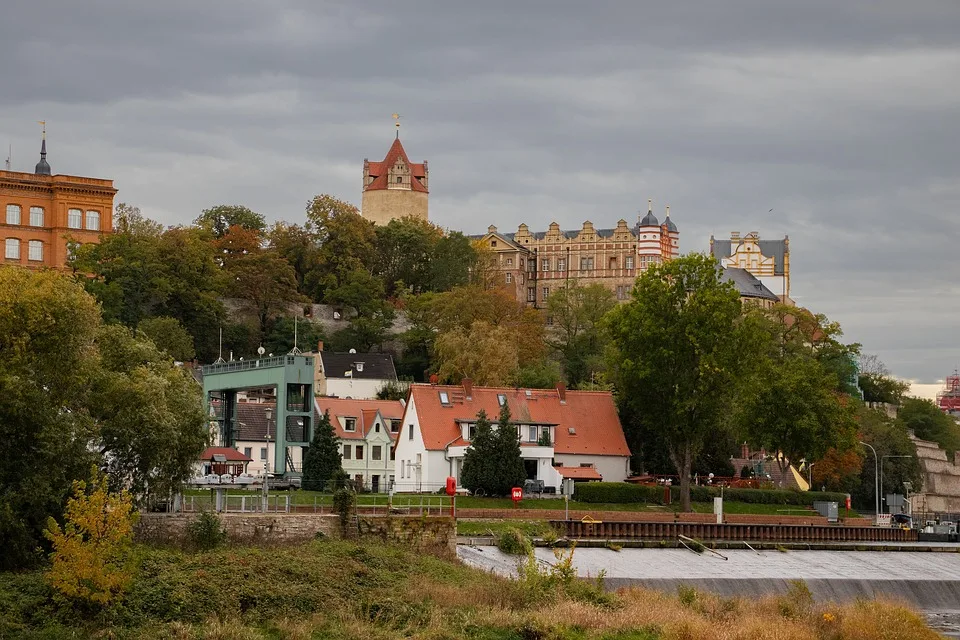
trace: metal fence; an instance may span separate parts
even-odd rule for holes
[[[184,496],[179,503],[175,502],[160,510],[192,513],[206,510],[233,513],[305,513],[334,514],[332,494],[273,493],[268,495],[265,508],[262,494],[250,492],[226,493],[218,503],[216,496],[200,495]],[[446,496],[420,494],[391,496],[380,494],[357,494],[356,499],[357,512],[368,514],[442,515],[450,511],[451,499]]]

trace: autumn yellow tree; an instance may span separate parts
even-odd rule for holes
[[[107,477],[95,470],[89,489],[85,481],[73,481],[73,495],[67,501],[62,528],[51,516],[45,534],[52,544],[52,565],[47,577],[53,588],[68,599],[86,605],[106,605],[118,598],[130,583],[133,573],[130,554],[134,524],[138,515],[133,511],[132,497],[127,493],[112,494],[107,491]]]

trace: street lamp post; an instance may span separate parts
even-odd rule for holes
[[[890,458],[910,458],[913,456],[907,455],[895,455],[890,454],[881,456],[880,463],[880,474],[879,479],[880,486],[881,492],[883,489],[883,460]],[[883,500],[880,501],[882,506],[884,504]],[[886,512],[886,507],[884,507],[884,512]]]
[[[811,462],[807,465],[808,471],[808,484],[809,490],[813,490],[812,479],[812,467],[816,464]]]
[[[875,458],[875,522],[879,521],[880,508],[879,505],[879,464],[876,450],[869,444],[859,440],[859,443],[867,447],[872,451]]]

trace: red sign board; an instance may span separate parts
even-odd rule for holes
[[[519,502],[522,498],[522,488],[518,487],[513,487],[511,493],[511,497],[514,502]]]

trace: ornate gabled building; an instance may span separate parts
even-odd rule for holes
[[[365,158],[363,168],[363,189],[361,207],[361,215],[379,225],[386,225],[390,220],[405,217],[413,217],[428,221],[428,166],[426,160],[422,163],[411,163],[400,141],[398,135],[382,162],[371,162]]]
[[[516,233],[502,233],[494,226],[489,226],[487,234],[473,237],[480,246],[490,251],[494,261],[495,278],[520,301],[536,307],[544,306],[550,294],[575,279],[580,284],[601,283],[615,293],[618,300],[628,299],[636,278],[651,265],[673,259],[679,255],[679,230],[670,218],[668,206],[663,223],[652,213],[652,203],[648,202],[648,212],[632,228],[621,218],[615,228],[596,229],[591,221],[586,221],[580,230],[561,230],[558,222],[551,223],[547,231],[531,232],[526,224],[520,224]]]
[[[102,234],[112,232],[113,199],[117,191],[111,180],[65,175],[53,175],[47,159],[45,134],[41,146],[41,156],[34,173],[0,170],[0,206],[3,210],[3,216],[0,220],[0,237],[3,243],[3,263],[37,268],[45,267],[64,268],[67,264],[71,246],[99,242]]]
[[[730,240],[717,240],[711,235],[710,240],[710,254],[716,258],[722,266],[743,269],[751,273],[784,302],[790,302],[790,268],[789,239],[787,235],[781,240],[760,240],[758,232],[751,232],[742,237],[739,232],[732,232]]]

